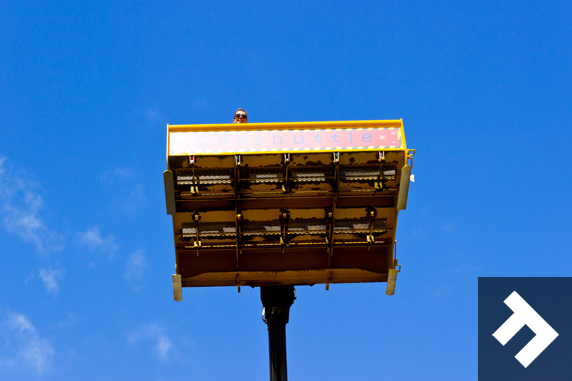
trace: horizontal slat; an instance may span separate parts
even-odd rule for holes
[[[306,197],[276,198],[241,199],[237,201],[238,210],[248,209],[291,208],[323,208],[332,207],[332,197],[319,197],[313,198]],[[361,197],[338,197],[337,206],[342,208],[351,207],[365,207],[369,206],[376,207],[385,207],[392,208],[395,204],[395,195],[390,195],[386,196],[381,195],[374,197],[363,196]],[[194,201],[186,200],[177,202],[177,212],[221,210],[229,210],[234,209],[235,201],[233,200],[217,199],[219,200],[202,200]],[[235,197],[231,194],[230,197]]]
[[[328,270],[283,271],[247,271],[211,273],[205,273],[192,277],[183,278],[182,283],[184,287],[232,286],[248,286],[283,285],[305,285],[322,284],[386,282],[387,280],[387,273],[377,273],[369,271],[356,269],[332,269]]]

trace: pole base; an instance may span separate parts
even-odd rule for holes
[[[295,291],[294,286],[263,286],[261,289],[261,298],[263,305],[263,321],[268,325],[269,347],[270,377],[270,381],[287,381],[286,335],[286,325],[289,320],[289,310],[295,299]]]

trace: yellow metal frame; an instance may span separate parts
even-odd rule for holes
[[[391,212],[395,222],[391,234],[392,253],[387,257],[387,264],[388,272],[375,272],[354,268],[331,268],[311,270],[250,271],[235,271],[205,272],[198,275],[187,277],[181,277],[178,267],[176,271],[178,277],[172,281],[178,290],[182,287],[219,286],[239,286],[270,284],[318,284],[368,282],[387,282],[390,274],[392,284],[387,294],[393,294],[398,264],[395,251],[397,246],[395,242],[399,210],[392,207]],[[352,129],[365,130],[390,128],[394,129],[399,128],[399,134],[401,141],[399,148],[389,148],[335,147],[320,149],[314,149],[310,151],[293,149],[286,152],[302,152],[315,153],[357,151],[391,151],[405,154],[405,166],[411,167],[415,150],[407,149],[402,119],[397,120],[347,121],[295,122],[234,124],[213,124],[167,125],[167,158],[176,156],[233,155],[283,154],[285,151],[226,152],[204,152],[188,154],[180,153],[170,155],[171,150],[170,133],[181,133],[261,131],[276,131],[323,130]],[[165,184],[170,186],[168,193],[173,194],[171,177]],[[176,266],[180,263],[179,250],[175,250],[176,260]],[[175,223],[173,224],[173,233],[176,237]],[[171,170],[168,159],[167,167]],[[175,298],[179,300],[176,292]]]

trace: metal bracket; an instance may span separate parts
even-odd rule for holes
[[[379,170],[377,175],[377,179],[374,183],[375,189],[376,187],[376,192],[379,191],[383,190],[383,184],[381,180],[382,180],[383,174],[383,163],[385,160],[385,155],[384,151],[379,151],[378,162],[379,160],[380,164]]]
[[[334,157],[333,161],[335,166],[334,182],[333,187],[334,185],[333,194],[336,198],[339,190],[340,174],[340,169],[339,156],[340,158],[339,152],[335,152],[333,153]],[[335,203],[333,203],[333,207],[335,207]]]
[[[195,173],[195,159],[194,155],[190,155],[192,156],[189,156],[189,164],[191,168],[192,174],[190,192],[196,196],[197,193],[198,195],[198,179]]]
[[[243,220],[243,216],[242,213],[237,213],[236,218],[236,251],[237,271],[238,269],[238,262],[239,254],[243,254],[242,253],[240,246],[241,243],[240,238],[242,236],[241,229],[242,231],[241,221]]]
[[[394,251],[393,256],[394,264],[394,268],[397,264],[396,252],[397,248],[397,242],[398,241],[394,240]]]
[[[181,301],[183,297],[182,292],[182,281],[181,274],[172,274],[173,291],[174,295],[174,300],[177,301]]]
[[[373,207],[369,207],[365,210],[367,211],[367,215],[370,219],[369,234],[368,232],[367,239],[367,250],[369,251],[370,247],[374,242],[375,241],[375,237],[373,235],[373,231],[375,220],[376,213],[376,209]]]
[[[281,226],[282,229],[280,239],[281,251],[282,255],[284,252],[285,246],[288,246],[287,237],[288,222],[290,218],[290,214],[288,210],[284,209],[283,209],[280,214]]]
[[[282,186],[282,190],[284,193],[288,193],[289,187],[289,168],[291,160],[290,153],[285,153],[284,156],[284,176]]]
[[[235,168],[234,185],[235,201],[237,201],[240,188],[240,172],[239,168],[242,164],[241,157],[240,155],[235,155]],[[238,203],[235,203],[235,207],[236,205]]]
[[[165,170],[163,174],[164,180],[164,184],[166,204],[166,210],[168,215],[176,215],[176,203],[175,199],[174,180],[173,172],[169,170]]]
[[[202,246],[201,241],[200,234],[200,230],[199,223],[200,217],[198,213],[195,213],[193,216],[194,221],[195,225],[196,235],[196,241],[194,245],[196,248],[197,246],[197,258],[199,255],[199,248]]]
[[[334,209],[335,211],[334,206],[332,206],[332,210],[327,212],[327,217],[330,221],[329,222],[328,230],[329,228],[328,235],[326,239],[326,244],[328,244],[328,236],[329,236],[328,258],[328,267],[330,267],[330,263],[332,255],[333,255],[334,243],[334,228],[335,224]]]
[[[413,165],[413,157],[415,154],[415,149],[409,149],[407,152],[407,156],[406,160],[410,167],[414,166]]]

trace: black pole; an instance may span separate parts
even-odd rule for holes
[[[287,381],[286,335],[286,325],[289,320],[289,310],[295,299],[295,291],[294,286],[261,286],[261,298],[263,306],[263,321],[268,325],[269,349],[270,371],[270,381]]]

